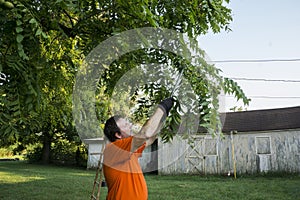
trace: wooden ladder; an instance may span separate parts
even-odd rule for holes
[[[103,168],[102,162],[103,154],[105,147],[105,143],[103,143],[102,146],[101,153],[96,153],[99,154],[100,154],[100,156],[97,167],[96,171],[96,175],[95,176],[93,188],[91,196],[91,200],[99,200],[100,196],[101,187],[102,187],[105,182],[103,180],[103,173],[102,166]]]

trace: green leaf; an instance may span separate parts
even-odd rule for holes
[[[16,32],[19,33],[23,31],[23,28],[21,27],[16,27]]]
[[[23,46],[20,42],[19,44],[18,42],[17,47],[19,51],[23,50]]]
[[[23,35],[19,34],[17,34],[17,42],[20,43],[23,41],[24,37]]]
[[[42,29],[38,28],[36,32],[35,36],[41,35],[42,31]]]
[[[20,20],[17,20],[16,22],[17,26],[19,26],[23,24],[24,23]]]
[[[29,105],[28,103],[28,108],[29,112],[31,110],[33,110],[33,104],[31,103]]]
[[[8,136],[12,131],[11,127],[9,125],[4,132],[4,136]]]
[[[4,118],[5,117],[7,120],[11,120],[11,116],[7,114],[4,113],[2,114]]]
[[[29,58],[25,53],[23,49],[18,51],[19,56],[25,60],[29,60]]]
[[[37,24],[37,22],[35,18],[31,18],[29,22],[29,23],[33,24]]]
[[[21,111],[19,110],[13,113],[14,118],[15,117],[20,116],[21,115]]]
[[[49,38],[48,37],[45,32],[43,32],[41,33],[43,38],[45,39]]]
[[[33,100],[34,99],[30,96],[29,95],[26,99],[25,104],[28,104],[32,102]]]
[[[16,100],[12,102],[11,101],[9,105],[12,106],[19,105],[20,102],[18,101],[20,100]]]

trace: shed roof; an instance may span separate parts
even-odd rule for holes
[[[247,111],[237,112],[232,112],[222,113],[221,115],[224,120],[223,127],[223,132],[228,133],[231,131],[245,132],[256,131],[280,130],[293,129],[300,128],[300,106],[295,107],[291,107],[274,109],[258,110]]]
[[[90,144],[99,144],[103,143],[104,139],[103,137],[101,138],[91,138],[82,140],[85,142],[83,143]]]

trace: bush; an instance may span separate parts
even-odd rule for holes
[[[57,139],[56,142],[52,142],[51,146],[50,155],[50,163],[58,165],[63,165],[85,167],[87,166],[87,151],[83,144],[76,142],[71,142],[66,139]],[[42,143],[38,142],[37,143],[25,145],[24,146],[20,143],[13,144],[5,148],[0,148],[0,158],[15,158],[23,160],[24,159],[29,161],[29,163],[41,163],[43,154],[43,147]]]
[[[51,144],[50,160],[55,164],[72,165],[76,164],[75,159],[76,145],[75,145],[67,140],[63,139],[59,139],[61,140],[58,140],[54,143]]]
[[[11,145],[5,148],[4,147],[0,148],[0,158],[21,159],[23,159],[24,148],[22,148],[22,145],[18,143]]]
[[[42,144],[38,143],[39,144],[29,145],[27,146],[26,151],[25,158],[31,163],[37,163],[41,161],[42,159]]]
[[[13,157],[13,151],[11,149],[7,148],[0,148],[0,157],[3,158]]]
[[[79,145],[74,142],[71,142],[65,139],[60,139],[51,144],[50,159],[50,163],[53,164],[58,165],[73,166],[86,167],[87,159],[87,152],[84,146],[83,145]],[[41,162],[42,158],[42,153],[43,149],[41,144],[37,144],[35,145],[31,145],[27,147],[26,152],[27,152],[26,157],[30,163],[37,163]]]

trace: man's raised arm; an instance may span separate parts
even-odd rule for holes
[[[163,124],[169,112],[173,105],[173,100],[172,98],[168,98],[159,103],[157,108],[154,113],[147,121],[143,126],[137,135],[134,136],[133,139],[131,147],[131,152],[133,152],[145,142],[146,142],[146,146],[148,146],[152,144],[156,138],[157,135],[162,127]]]

